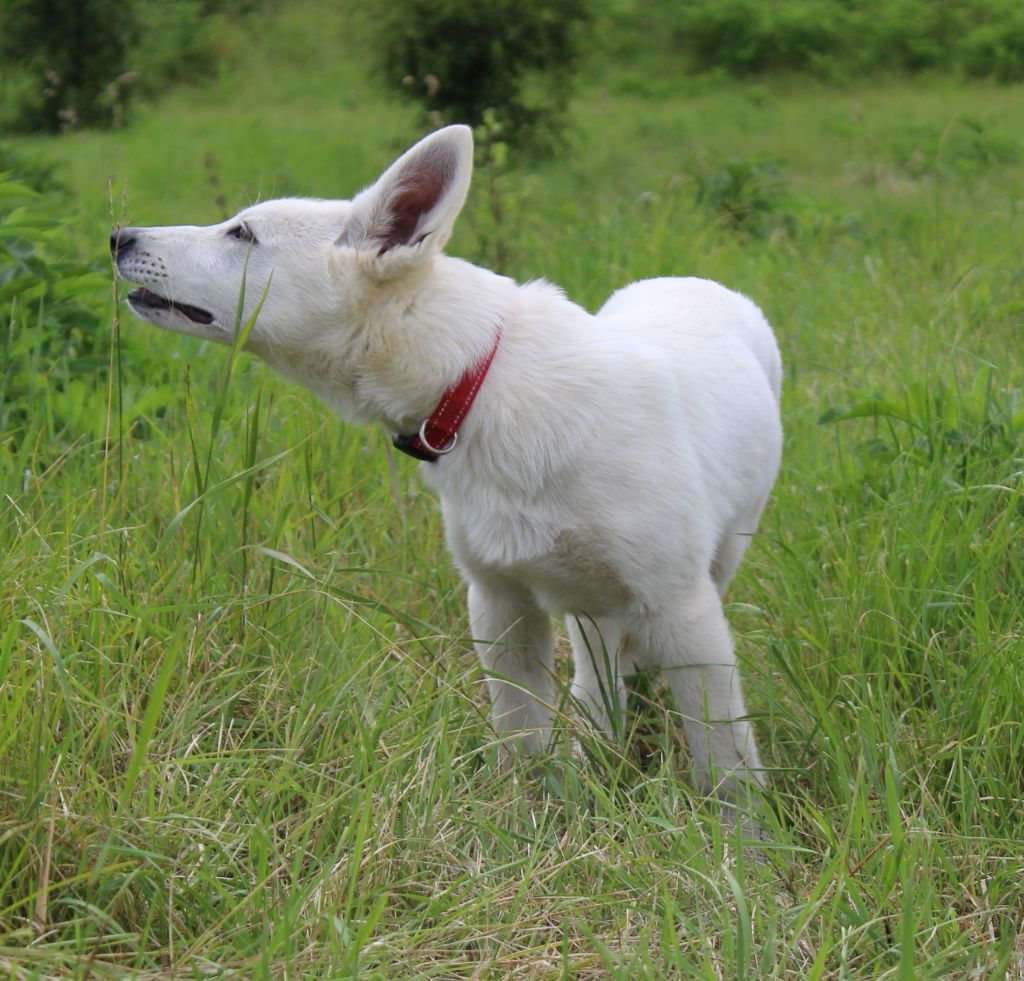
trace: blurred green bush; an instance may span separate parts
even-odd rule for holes
[[[734,77],[793,71],[839,81],[879,72],[947,71],[1009,83],[1024,81],[1024,2],[1020,0],[539,0],[390,0],[348,0],[343,7],[360,23],[367,53],[388,86],[418,101],[436,123],[459,121],[479,126],[490,108],[512,148],[550,148],[563,130],[564,113],[581,60],[597,81],[612,68],[619,84],[629,84],[637,93],[656,92],[677,83],[679,73],[720,72]],[[80,126],[120,126],[134,101],[216,72],[226,56],[220,41],[230,21],[275,9],[277,0],[1,0],[0,5],[0,131],[58,131]],[[342,0],[306,0],[326,10]]]
[[[461,122],[476,126],[484,123],[486,111],[492,109],[508,143],[519,148],[542,149],[557,141],[562,117],[569,97],[581,47],[581,32],[590,19],[592,0],[510,0],[390,0],[386,5],[365,0],[364,13],[378,69],[388,85],[419,101],[438,123]]]
[[[5,0],[0,15],[0,54],[5,62],[2,121],[7,127],[28,130],[56,130],[77,125],[95,125],[112,117],[112,89],[126,70],[127,53],[136,28],[137,2],[128,0]]]
[[[0,168],[8,166],[8,173],[0,173],[0,316],[3,328],[0,344],[0,444],[18,445],[21,429],[38,410],[42,393],[64,418],[56,423],[82,432],[80,415],[96,415],[88,408],[78,409],[60,395],[67,392],[69,380],[78,377],[92,377],[100,385],[106,377],[110,334],[104,317],[110,290],[110,270],[76,259],[70,231],[60,213],[67,199],[48,171],[0,146]],[[92,385],[79,388],[79,402],[92,390]]]
[[[97,127],[121,125],[136,97],[156,95],[170,84],[199,79],[214,71],[217,64],[210,18],[239,16],[259,7],[257,0],[4,0],[0,5],[0,130],[11,132],[59,132],[80,126]]]
[[[689,72],[719,71],[738,77],[785,70],[803,72],[830,79],[883,71],[915,73],[926,70],[959,71],[974,77],[991,77],[1003,82],[1024,81],[1024,5],[1018,0],[756,0],[603,0],[600,19],[605,40],[618,55],[639,56],[656,49],[674,58]]]

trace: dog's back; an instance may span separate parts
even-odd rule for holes
[[[639,281],[616,291],[597,313],[601,317],[622,317],[632,331],[650,331],[657,334],[659,343],[670,343],[673,332],[692,351],[694,342],[713,346],[741,344],[751,352],[761,366],[777,403],[781,392],[782,370],[781,358],[773,332],[759,308],[748,298],[713,281],[694,277],[665,277]]]

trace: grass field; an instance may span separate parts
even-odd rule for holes
[[[713,277],[756,298],[776,327],[786,365],[786,455],[775,495],[727,603],[772,790],[759,815],[770,840],[746,845],[689,786],[681,723],[653,684],[635,694],[637,729],[624,751],[590,744],[587,757],[501,771],[465,619],[463,590],[445,550],[437,508],[404,458],[392,475],[382,434],[350,427],[243,355],[151,330],[118,306],[107,276],[84,277],[67,298],[97,316],[96,362],[47,358],[40,338],[50,312],[28,293],[5,310],[0,525],[0,972],[23,977],[369,977],[1024,978],[1024,256],[1024,103],[1018,90],[937,77],[826,88],[797,79],[752,83],[653,77],[595,71],[572,106],[570,141],[557,158],[495,175],[507,218],[496,227],[482,176],[450,251],[486,262],[500,248],[509,274],[552,279],[592,310],[626,281],[670,272]],[[238,33],[239,66],[201,89],[175,91],[119,133],[79,133],[18,148],[54,163],[70,194],[18,199],[22,212],[0,211],[0,233],[36,213],[86,260],[102,263],[111,223],[209,222],[260,196],[349,196],[423,131],[411,109],[385,101],[343,40],[345,23],[300,5],[273,25],[274,48]]]

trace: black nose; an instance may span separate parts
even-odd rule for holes
[[[133,230],[129,228],[119,228],[114,231],[110,238],[110,247],[112,256],[116,259],[131,250],[137,240]]]

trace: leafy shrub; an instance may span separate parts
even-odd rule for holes
[[[788,229],[792,224],[792,217],[784,214],[780,209],[786,194],[785,182],[776,164],[772,162],[754,159],[732,159],[719,170],[693,173],[697,188],[695,201],[710,211],[717,222],[726,228],[759,236],[765,235],[779,229]]]
[[[32,190],[37,192],[56,191],[64,191],[63,186],[56,177],[54,165],[50,161],[38,159],[27,155],[24,151],[5,144],[0,144],[0,172],[6,179],[25,184]]]
[[[955,120],[945,127],[944,138],[939,141],[937,158],[942,164],[962,172],[972,172],[982,167],[1017,162],[1021,157],[1021,146],[1017,141],[1000,132],[994,132],[981,120],[966,117]]]
[[[963,69],[973,76],[991,76],[1007,83],[1024,79],[1024,10],[1018,0],[858,0],[778,0],[769,4],[755,0],[684,0],[667,8],[674,10],[672,34],[677,48],[698,71],[718,70],[739,76],[779,70],[805,71],[818,75],[885,70],[913,72],[932,69]]]
[[[1021,144],[1011,137],[978,119],[964,116],[955,117],[942,127],[922,125],[905,125],[891,147],[896,164],[913,177],[946,173],[970,174],[991,166],[1018,162],[1024,154]]]
[[[994,461],[1001,468],[1024,455],[1024,392],[1016,388],[1001,389],[996,385],[993,370],[987,369],[977,373],[966,387],[941,381],[931,383],[917,382],[907,385],[901,397],[865,394],[849,404],[829,407],[818,420],[822,425],[860,419],[873,420],[877,431],[860,444],[858,448],[864,476],[884,477],[884,470],[898,460],[921,466],[944,460],[948,465],[949,477],[965,485],[978,467],[987,477]]]
[[[58,131],[80,126],[120,126],[137,92],[153,94],[174,81],[190,79],[212,69],[215,60],[205,22],[212,0],[60,0],[6,0],[0,7],[0,92],[0,128],[25,131]]]
[[[957,3],[933,3],[928,0],[881,0],[863,5],[851,19],[850,28],[851,45],[850,60],[857,67],[868,69],[882,68],[915,72],[951,64],[957,40],[961,33],[966,12]]]
[[[1024,82],[1024,8],[1019,7],[1010,16],[1003,20],[982,24],[967,34],[962,43],[963,61],[966,71],[971,75],[979,77],[993,77],[1002,82]]]
[[[676,35],[680,46],[692,56],[699,69],[723,69],[735,75],[745,75],[779,69],[813,69],[840,49],[842,25],[833,0],[802,0],[798,3],[764,3],[757,0],[692,0],[681,6]]]
[[[137,3],[131,0],[6,0],[0,25],[0,51],[9,63],[23,70],[22,79],[33,79],[36,90],[22,93],[19,117],[12,120],[26,128],[55,130],[77,124],[90,125],[107,121],[110,114],[109,87],[125,70],[130,39],[134,34]]]
[[[94,375],[104,376],[109,335],[99,317],[109,290],[109,275],[74,258],[69,233],[55,214],[54,200],[61,198],[52,189],[44,196],[24,181],[0,175],[0,319],[4,333],[0,349],[0,437],[18,442],[17,432],[38,407],[37,396],[44,391],[51,397],[62,394],[71,378]]]
[[[587,0],[489,0],[488,4],[469,0],[393,0],[373,9],[369,18],[375,37],[375,53],[381,73],[391,83],[424,105],[440,121],[483,125],[486,111],[492,108],[510,144],[538,149],[554,140],[566,106],[579,53],[578,36],[589,15]]]
[[[127,64],[139,75],[139,89],[146,94],[152,94],[165,84],[192,80],[209,70],[212,60],[208,34],[203,29],[204,18],[207,14],[207,5],[196,0],[174,0],[174,2],[148,2],[139,4],[136,16],[136,30],[133,37],[133,48]]]

